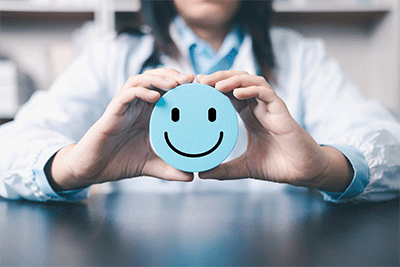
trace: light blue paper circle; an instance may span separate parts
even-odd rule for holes
[[[166,93],[156,104],[152,113],[150,121],[150,136],[153,147],[158,155],[171,166],[186,172],[199,172],[208,170],[214,168],[226,159],[232,151],[236,143],[238,135],[238,124],[236,112],[229,99],[223,94],[211,86],[200,84],[185,84],[177,87]]]

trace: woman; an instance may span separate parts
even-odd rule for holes
[[[381,201],[399,196],[400,162],[400,125],[377,104],[364,100],[334,62],[327,57],[320,42],[310,41],[289,30],[268,28],[272,14],[270,1],[188,1],[174,0],[173,2],[159,1],[142,1],[143,11],[153,30],[152,34],[123,34],[115,39],[104,41],[80,56],[48,92],[38,92],[20,111],[13,122],[0,129],[1,154],[0,193],[5,198],[23,198],[40,201],[52,200],[78,200],[87,197],[89,185],[144,175],[177,181],[193,181],[194,175],[174,169],[158,157],[151,148],[148,135],[148,122],[154,104],[164,92],[172,89],[178,85],[195,81],[212,86],[229,96],[241,119],[241,135],[230,161],[198,175],[204,180],[195,179],[196,187],[213,183],[209,179],[238,181],[217,183],[219,189],[270,187],[269,181],[319,189],[324,195],[326,200],[336,202]],[[135,190],[145,190],[146,186],[190,192],[192,183],[163,183],[159,180],[134,178],[129,180]]]

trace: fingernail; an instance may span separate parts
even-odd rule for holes
[[[226,84],[226,80],[224,80],[217,82],[215,85],[215,87],[220,86],[224,86],[222,85]]]
[[[166,77],[163,79],[166,80],[168,82],[174,82],[174,80],[170,78]]]
[[[200,81],[198,80],[201,79],[206,75],[200,74],[199,73],[196,77],[196,81]]]
[[[186,78],[189,76],[181,73],[178,73],[178,76],[182,78]]]
[[[150,98],[154,98],[159,94],[155,91],[149,90],[147,93]]]

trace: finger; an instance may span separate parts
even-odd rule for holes
[[[251,86],[247,87],[241,87],[237,88],[233,91],[233,95],[238,99],[243,100],[254,98],[255,98],[267,103],[272,102],[272,100],[276,100],[277,96],[274,90],[263,86]]]
[[[207,179],[228,180],[232,180],[236,179],[249,178],[251,177],[250,172],[247,167],[245,156],[240,156],[240,157],[228,162],[221,164],[214,168],[210,170],[203,172],[198,173],[201,179]]]
[[[193,173],[184,172],[177,169],[169,165],[159,157],[155,157],[152,159],[147,161],[144,167],[143,168],[143,175],[155,177],[167,180],[174,181],[181,181],[188,182],[192,181],[194,177]]]
[[[160,98],[160,94],[158,92],[142,87],[135,87],[124,90],[120,91],[120,92],[110,103],[107,109],[114,114],[122,115],[127,109],[127,107],[138,99],[142,99],[142,100],[147,102],[152,103],[156,101]]]
[[[215,84],[215,88],[220,91],[223,92],[228,92],[240,87],[258,86],[262,86],[268,89],[272,89],[272,88],[265,79],[264,77],[260,76],[246,74],[242,74],[240,75],[236,75],[220,81]]]
[[[242,100],[254,98],[256,101],[253,106],[254,108],[253,112],[261,121],[264,116],[266,112],[274,115],[283,114],[290,115],[289,111],[286,105],[283,100],[279,97],[273,89],[268,89],[264,87],[256,86],[251,87],[234,89],[233,93],[236,98]],[[256,103],[261,105],[255,105]]]
[[[161,75],[151,74],[147,73],[149,74],[134,75],[129,77],[128,79],[121,89],[121,90],[125,90],[132,87],[142,87],[149,88],[154,87],[159,88],[164,90],[168,90],[173,88],[177,86],[179,82],[169,77],[165,77]]]
[[[246,74],[242,74],[233,76],[221,81],[217,82],[215,88],[225,94],[229,97],[236,110],[240,113],[250,102],[241,100],[247,100],[253,98],[256,98],[252,100],[255,102],[257,97],[262,94],[263,98],[257,99],[262,102],[268,102],[276,99],[274,90],[272,88],[264,78],[264,77]]]
[[[234,89],[233,94],[237,99],[244,100],[250,103],[250,109],[243,109],[244,112],[240,115],[242,116],[250,118],[254,116],[263,128],[273,132],[277,132],[278,126],[282,127],[286,123],[291,122],[286,125],[291,125],[294,121],[290,114],[289,110],[284,102],[280,97],[276,95],[275,91],[271,89],[267,89],[261,86],[250,86],[252,87]],[[257,129],[258,125],[254,125],[250,128]],[[254,100],[251,102],[248,101]],[[244,113],[247,112],[247,115]]]
[[[153,69],[145,71],[143,74],[147,74],[158,75],[163,76],[163,77],[172,79],[178,82],[178,84],[181,84],[190,83],[194,81],[194,75],[192,74],[185,74],[173,69],[159,68],[161,69]]]
[[[196,76],[196,81],[200,83],[212,86],[215,86],[216,83],[222,80],[227,79],[233,76],[237,75],[248,74],[247,72],[241,71],[231,70],[227,70],[229,71],[219,71],[209,75],[204,75],[200,74]]]
[[[135,87],[122,91],[117,95],[116,99],[122,104],[128,104],[135,100],[136,99],[141,99],[147,102],[151,103],[156,101],[159,99],[160,95],[159,93],[153,90],[148,89],[144,87]]]

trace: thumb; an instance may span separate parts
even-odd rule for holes
[[[173,167],[168,164],[159,157],[157,156],[146,162],[143,168],[143,175],[155,177],[167,180],[174,181],[183,181],[188,182],[192,181],[194,177],[193,173],[185,172],[184,172]]]
[[[245,156],[244,155],[225,163],[221,164],[214,168],[210,170],[203,172],[199,172],[199,177],[203,179],[230,180],[248,178],[251,176],[246,163]]]

